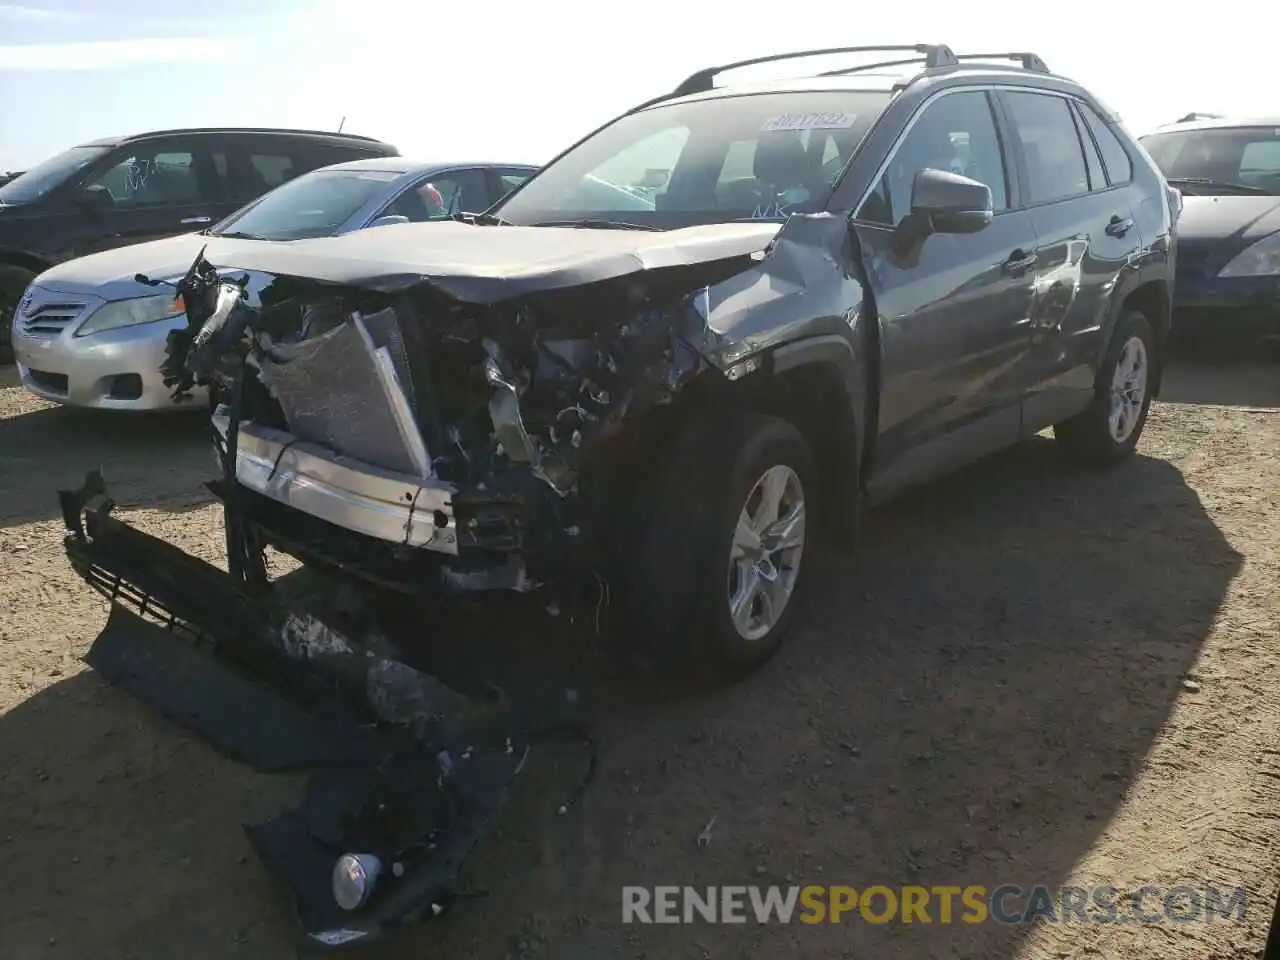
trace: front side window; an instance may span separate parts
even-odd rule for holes
[[[1280,194],[1280,127],[1237,127],[1163,132],[1144,137],[1142,144],[1165,176],[1171,180],[1206,181],[1205,188],[1212,189],[1215,185],[1226,190],[1239,185],[1250,192]]]
[[[401,193],[379,216],[392,215],[405,216],[411,223],[442,219],[464,212],[476,213],[484,211],[489,205],[488,192],[483,173],[478,170],[470,169],[436,174],[419,181]]]
[[[78,146],[60,153],[42,162],[0,187],[0,204],[17,204],[35,201],[63,184],[84,168],[107,153],[108,148],[99,146]]]
[[[667,228],[750,219],[780,219],[793,212],[814,212],[824,208],[840,175],[889,98],[886,93],[821,91],[736,95],[656,106],[623,116],[552,163],[495,211],[509,222],[524,225],[569,219],[609,219]]]
[[[198,202],[203,197],[211,199],[217,194],[213,190],[202,190],[196,156],[188,150],[143,147],[128,152],[121,160],[102,173],[92,178],[86,185],[103,187],[117,206],[141,206],[158,204]],[[216,177],[216,168],[210,163],[209,169]]]
[[[981,91],[966,91],[941,96],[925,108],[894,152],[884,173],[859,213],[860,219],[889,226],[897,225],[910,211],[912,187],[917,172],[927,168],[957,173],[986,184],[991,190],[994,211],[1008,208],[1007,176],[997,129],[987,94]]]
[[[330,236],[345,224],[358,211],[388,189],[388,185],[401,175],[393,171],[322,169],[286,182],[251,205],[212,228],[211,233],[218,235],[234,234],[256,239],[289,240]]]
[[[1033,204],[1056,201],[1088,193],[1090,189],[1087,165],[1079,133],[1072,115],[1070,104],[1065,98],[1049,94],[1018,91],[1005,94],[1014,128],[1021,142],[1027,168],[1029,202]]]

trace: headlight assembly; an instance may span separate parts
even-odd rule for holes
[[[160,294],[107,303],[91,314],[77,330],[75,336],[80,337],[111,330],[159,321],[180,315],[184,312],[184,304],[180,295]]]
[[[1280,275],[1280,231],[1258,240],[1235,256],[1217,275],[1223,278],[1242,277],[1275,276]]]

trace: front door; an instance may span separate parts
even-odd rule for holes
[[[1038,240],[1039,251],[1025,414],[1029,429],[1039,429],[1070,417],[1091,402],[1116,283],[1142,246],[1126,186],[1132,175],[1122,146],[1117,156],[1109,148],[1106,169],[1095,139],[1110,131],[1091,132],[1085,118],[1088,106],[1045,92],[1005,91],[1001,93],[1022,157],[1024,187]]]
[[[1014,442],[1020,430],[1037,243],[1029,212],[1018,208],[1016,181],[989,93],[979,90],[947,91],[929,102],[890,155],[882,177],[856,214],[854,222],[879,319],[881,374],[879,421],[874,473],[868,480],[868,492],[875,500]],[[910,262],[894,251],[894,228],[908,212],[914,174],[924,168],[951,170],[985,183],[991,188],[995,217],[989,226],[974,234],[929,236]]]
[[[224,207],[225,183],[213,156],[203,146],[200,138],[168,138],[161,140],[149,140],[124,149],[86,179],[80,186],[105,189],[104,203],[83,208],[76,227],[71,254],[77,257],[121,246],[202,230],[217,220]]]

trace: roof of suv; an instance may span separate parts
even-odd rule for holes
[[[958,77],[1083,93],[1082,88],[1072,80],[1052,73],[1039,55],[1027,52],[956,54],[946,45],[920,44],[909,46],[855,47],[831,48],[766,56],[703,69],[691,75],[672,92],[652,99],[636,108],[640,109],[662,103],[771,92],[856,91],[896,93],[918,83],[948,80]],[[886,53],[901,54],[895,58],[823,72],[805,77],[766,80],[715,87],[714,81],[721,74],[750,66],[786,60],[847,54]],[[1114,113],[1094,97],[1089,97],[1106,113],[1114,117]]]
[[[391,145],[371,137],[336,132],[282,128],[255,128],[216,127],[212,128],[180,128],[151,131],[120,137],[104,137],[80,145],[112,147],[162,136],[184,135],[268,135],[336,142],[355,143],[373,148],[394,149]]]

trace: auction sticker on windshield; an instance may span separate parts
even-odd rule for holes
[[[857,114],[834,112],[819,112],[803,114],[786,114],[770,118],[761,126],[761,132],[842,129],[852,128],[857,119]]]

